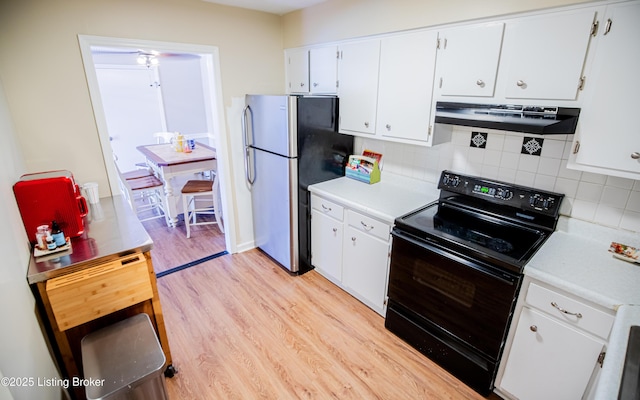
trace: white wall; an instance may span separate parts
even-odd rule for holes
[[[0,331],[0,375],[11,378],[54,378],[59,376],[50,356],[35,314],[35,302],[26,280],[26,276],[30,253],[28,242],[12,190],[13,185],[24,171],[24,163],[18,146],[3,87],[0,80],[0,132],[2,132],[2,146],[0,146],[0,218],[3,222],[3,228],[0,232],[0,252],[2,256],[2,265],[0,269],[0,320],[2,324]],[[61,390],[55,387],[36,387],[10,387],[9,390],[15,400],[50,399],[59,399]]]
[[[185,135],[201,133],[206,133],[214,130],[207,127],[207,117],[205,108],[204,85],[202,78],[200,58],[187,58],[175,57],[162,58],[158,68],[167,126],[167,130],[173,132],[177,131]]]

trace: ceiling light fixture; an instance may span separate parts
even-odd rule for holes
[[[149,68],[153,65],[153,66],[158,65],[158,60],[155,55],[151,54],[148,54],[140,53],[137,58],[137,63],[141,65],[146,65],[148,69]]]

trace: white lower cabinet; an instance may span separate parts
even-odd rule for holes
[[[311,244],[312,264],[317,270],[321,274],[333,282],[339,284],[342,280],[342,254],[343,232],[343,208],[334,203],[316,196],[312,196],[311,205],[312,205],[311,218],[311,236],[312,240]]]
[[[614,317],[613,313],[588,304],[584,300],[543,285],[525,280],[526,297],[521,307],[518,319],[512,326],[496,385],[499,393],[504,397],[522,400],[533,399],[581,399],[587,396],[593,380],[601,366],[599,362],[600,356],[605,348]]]
[[[378,313],[384,316],[386,312],[386,299],[391,238],[391,225],[356,211],[347,208],[312,194],[311,201],[312,208],[311,231],[311,262],[318,272],[347,292]],[[335,210],[339,210],[345,218],[335,219]]]

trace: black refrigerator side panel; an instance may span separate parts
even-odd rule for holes
[[[307,190],[309,185],[329,180],[343,176],[349,155],[353,154],[354,140],[353,136],[337,133],[338,123],[338,97],[299,97],[298,102],[297,118],[298,124],[298,150],[299,160],[298,164],[299,237],[300,271],[307,271],[311,269],[310,239],[310,196]]]

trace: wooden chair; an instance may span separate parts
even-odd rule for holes
[[[121,172],[116,162],[115,166],[119,176],[119,180],[121,191],[140,220],[145,221],[153,219],[165,217],[165,208],[163,203],[164,183],[151,173],[145,173],[145,170],[137,170],[126,172]],[[149,211],[154,211],[149,217]]]
[[[219,182],[216,176],[211,180],[190,180],[186,182],[181,191],[182,195],[183,212],[186,229],[187,238],[190,238],[190,226],[217,224],[221,232],[224,233],[224,228],[222,222],[222,216],[219,198]],[[198,215],[214,215],[215,221],[202,221],[198,222]],[[206,205],[199,207],[196,202],[206,202]]]

